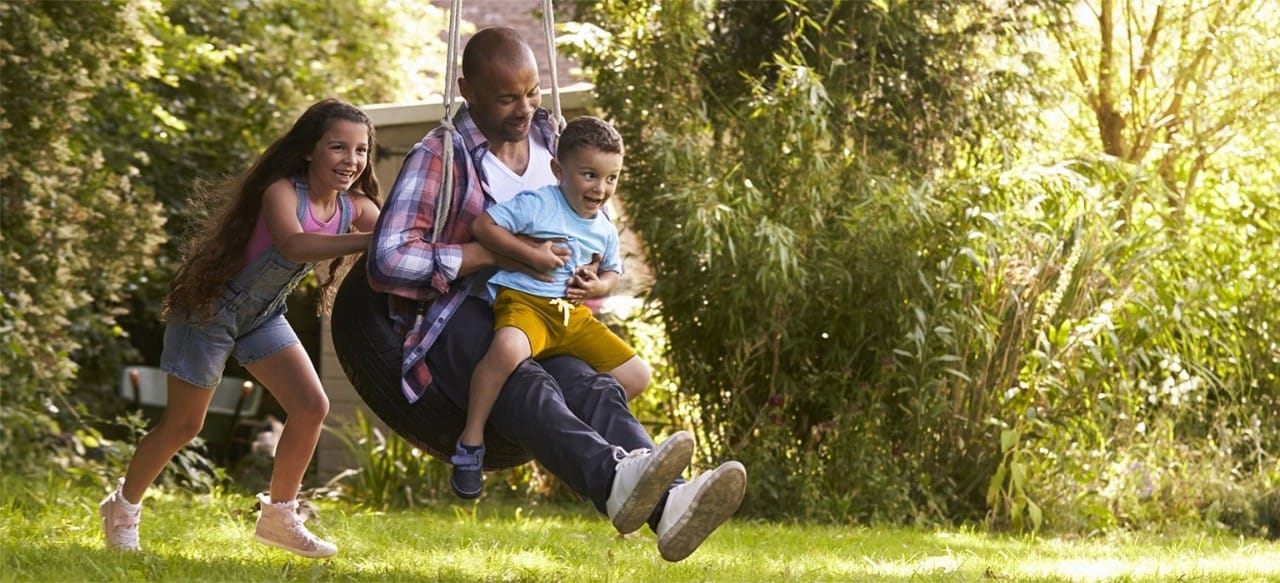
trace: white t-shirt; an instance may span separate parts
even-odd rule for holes
[[[491,152],[487,152],[482,162],[485,175],[488,181],[490,193],[498,204],[506,202],[520,192],[535,190],[545,185],[558,183],[550,167],[552,153],[530,134],[528,138],[530,151],[529,163],[523,175],[516,174],[502,162]]]
[[[491,152],[486,153],[482,161],[484,173],[489,185],[489,193],[499,205],[510,200],[523,191],[533,191],[545,186],[559,183],[550,167],[552,155],[548,148],[535,138],[531,132],[529,136],[530,159],[524,175],[518,175],[509,168]],[[484,282],[495,272],[497,268],[488,268],[477,273],[469,290],[470,295],[493,301]]]

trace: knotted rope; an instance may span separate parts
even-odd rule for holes
[[[445,77],[444,112],[441,124],[445,131],[442,159],[443,177],[440,194],[437,198],[431,241],[434,245],[439,239],[452,206],[454,139],[456,129],[453,120],[458,108],[456,100],[457,68],[461,6],[462,0],[451,0]],[[546,42],[549,67],[552,104],[551,115],[557,137],[566,124],[562,111],[558,83],[556,43],[552,0],[542,0],[543,28]]]

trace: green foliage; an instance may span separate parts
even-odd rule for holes
[[[121,71],[135,71],[140,65],[130,54],[136,44],[151,38],[139,16],[139,2],[90,2],[3,3],[0,7],[3,36],[0,105],[3,135],[0,145],[0,233],[4,290],[0,305],[0,373],[5,385],[0,391],[0,455],[6,468],[31,458],[42,459],[71,407],[62,397],[79,370],[72,356],[91,341],[119,341],[123,333],[117,323],[128,282],[155,265],[154,256],[162,240],[163,215],[150,190],[138,184],[139,167],[112,164],[102,138],[84,130],[94,120],[93,97],[102,87],[112,85]]]
[[[1062,88],[1038,65],[1045,38],[1030,27],[1052,21],[1058,3],[1029,4],[992,16],[984,3],[761,3],[653,2],[638,10],[633,3],[591,2],[568,38],[596,78],[599,102],[623,131],[629,149],[624,201],[657,276],[649,300],[660,310],[682,401],[697,406],[696,425],[709,458],[738,457],[753,472],[745,508],[764,516],[811,516],[843,521],[983,521],[993,528],[1090,530],[1105,527],[1230,522],[1241,532],[1260,532],[1265,521],[1240,509],[1261,507],[1276,444],[1277,279],[1273,164],[1262,162],[1274,146],[1266,140],[1239,142],[1228,163],[1179,170],[1214,196],[1171,198],[1165,171],[1087,154],[1062,156],[1061,144],[1027,141],[1055,118],[1038,107],[1061,107]]]
[[[867,24],[846,4],[662,4],[662,10],[641,11],[597,2],[588,16],[601,28],[578,31],[604,107],[616,117],[630,147],[625,200],[637,229],[649,243],[645,252],[659,275],[650,296],[660,304],[682,388],[696,395],[703,438],[713,456],[735,455],[754,468],[747,507],[767,515],[803,512],[854,520],[940,517],[944,503],[931,495],[934,472],[924,461],[937,457],[910,449],[913,432],[942,412],[913,411],[905,389],[887,382],[903,309],[921,284],[922,255],[946,246],[930,234],[945,209],[930,187],[893,176],[917,174],[950,158],[951,134],[940,134],[939,127],[981,129],[983,123],[957,101],[966,89],[940,94],[929,89],[946,66],[917,68],[918,63],[938,63],[970,41],[950,17],[938,21],[949,33],[928,41],[929,33],[907,25],[920,13],[876,14],[874,20],[922,43],[914,55],[883,49],[907,60],[878,60],[876,42],[913,44],[904,37],[844,35],[844,25]],[[721,38],[746,45],[764,40],[764,53],[722,51]],[[973,71],[962,76],[993,96],[1000,84]],[[907,84],[892,91],[867,81],[883,78]],[[920,116],[917,106],[956,115]],[[851,73],[867,66],[877,73],[862,79]],[[915,99],[877,98],[912,91]],[[761,25],[780,34],[750,34]],[[693,68],[664,66],[673,62],[693,62]]]
[[[41,466],[46,446],[59,447],[54,436],[72,433],[96,417],[72,415],[73,401],[106,420],[113,413],[112,390],[122,363],[158,360],[161,335],[160,306],[178,259],[176,248],[205,209],[189,208],[194,183],[240,172],[302,109],[320,97],[336,96],[359,104],[389,100],[421,91],[422,58],[435,54],[443,43],[420,30],[441,27],[442,11],[406,1],[378,2],[363,0],[323,4],[282,0],[256,0],[251,2],[110,0],[98,2],[3,2],[0,7],[3,34],[0,103],[0,239],[2,243],[0,317],[0,464]],[[383,65],[414,66],[404,70]]]
[[[342,472],[329,481],[328,486],[340,497],[370,509],[385,510],[392,508],[414,508],[428,505],[442,493],[449,494],[449,464],[435,459],[410,444],[395,433],[386,434],[357,410],[355,419],[345,426],[336,429],[326,426],[326,430],[337,436],[343,445],[349,459],[356,466]]]
[[[1273,31],[1280,12],[1274,2],[1250,0],[1148,2],[1125,0],[1100,3],[1096,11],[1056,11],[1047,29],[1059,49],[1053,60],[1072,78],[1064,86],[1062,109],[1076,120],[1067,127],[1078,137],[1112,155],[1130,162],[1148,164],[1165,183],[1167,203],[1178,214],[1197,197],[1214,197],[1213,189],[1202,189],[1201,179],[1211,180],[1215,167],[1226,167],[1216,157],[1234,158],[1233,148],[1266,143],[1257,138],[1274,132],[1280,116],[1280,43]]]

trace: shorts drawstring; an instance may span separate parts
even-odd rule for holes
[[[572,303],[560,298],[553,298],[549,303],[557,307],[561,312],[563,316],[563,326],[567,327],[569,325],[571,313],[575,307]]]

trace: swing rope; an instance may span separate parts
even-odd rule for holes
[[[450,10],[449,33],[445,79],[444,110],[440,124],[444,129],[444,146],[442,156],[443,179],[440,194],[437,198],[431,240],[432,244],[438,242],[452,205],[454,138],[456,131],[453,120],[458,108],[456,101],[457,57],[459,38],[461,0],[452,0]]]
[[[456,93],[457,68],[461,6],[462,0],[451,0],[445,77],[444,112],[440,123],[445,130],[442,158],[443,177],[440,194],[437,198],[431,242],[437,243],[452,206],[454,135],[457,131],[453,121],[458,109]],[[542,20],[549,66],[552,105],[551,114],[554,130],[557,137],[566,124],[562,111],[558,83],[556,41],[554,27],[553,0],[542,0]]]
[[[414,446],[434,457],[447,459],[463,429],[463,413],[440,392],[426,392],[418,406],[408,407],[401,386],[403,336],[388,315],[388,295],[372,291],[367,277],[347,277],[340,286],[330,320],[334,348],[344,372],[368,408],[392,430]],[[455,90],[458,76],[458,56],[462,0],[451,0],[443,116],[440,123],[444,131],[441,159],[442,185],[437,197],[431,239],[432,245],[442,240],[443,228],[455,203],[454,148],[459,145],[454,119],[460,108]],[[531,459],[528,452],[502,435],[485,431],[489,451],[484,460],[485,470],[492,471],[523,465]],[[551,0],[541,0],[551,68],[553,129],[558,134],[564,124],[556,79]],[[367,256],[362,256],[353,268],[354,273],[365,272]]]
[[[554,26],[553,0],[542,0],[543,25],[547,51],[550,77],[552,104],[552,114],[555,130],[557,137],[567,123],[562,114],[558,83],[556,41]]]

